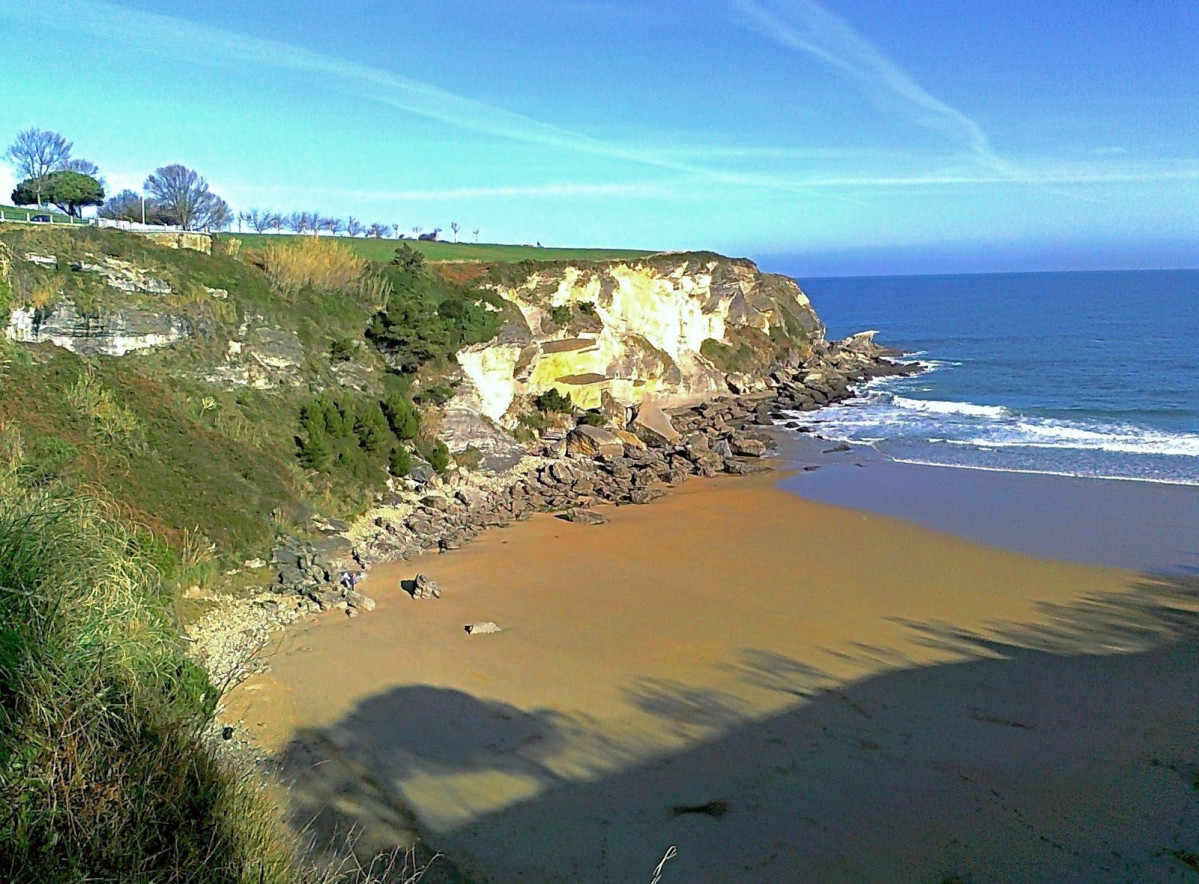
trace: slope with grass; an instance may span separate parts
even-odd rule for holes
[[[4,447],[0,461],[0,806],[0,880],[44,884],[90,880],[230,882],[295,882],[300,864],[291,836],[280,823],[277,810],[257,781],[221,760],[200,738],[218,700],[205,672],[186,659],[160,573],[149,550],[98,503],[46,478],[37,463],[24,458],[14,432],[0,437]]]
[[[580,260],[591,261],[630,259],[648,256],[652,251],[624,249],[538,247],[529,245],[458,243],[443,241],[422,241],[410,239],[366,238],[338,237],[336,241],[345,245],[356,254],[368,259],[383,262],[391,260],[396,248],[405,244],[421,252],[430,262],[500,262]],[[263,248],[272,243],[291,243],[310,238],[288,234],[226,233],[220,238],[237,238],[245,248]]]
[[[803,352],[823,331],[794,282],[760,274],[752,264],[711,254],[629,255],[619,260],[583,260],[604,250],[576,250],[570,260],[530,261],[518,247],[504,247],[504,262],[429,261],[431,253],[484,248],[454,244],[370,241],[387,249],[383,263],[353,251],[368,241],[326,237],[215,238],[211,254],[164,247],[134,233],[90,227],[0,225],[0,373],[0,425],[19,433],[37,470],[108,504],[155,545],[170,579],[182,587],[211,583],[249,558],[266,556],[279,535],[311,533],[313,517],[353,519],[409,472],[424,480],[455,465],[440,437],[469,464],[476,432],[497,432],[492,418],[514,430],[536,396],[554,388],[585,407],[598,406],[607,394],[629,405],[649,394],[689,401],[728,391],[727,378],[758,374],[785,353]]]

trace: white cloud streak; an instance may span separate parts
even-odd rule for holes
[[[934,97],[843,20],[809,0],[725,0],[741,13],[741,25],[795,50],[815,57],[877,95],[904,102],[917,122],[939,131],[966,148],[975,172],[960,169],[946,159],[889,151],[743,145],[628,145],[598,139],[440,89],[431,84],[284,43],[247,36],[164,15],[135,11],[106,0],[0,0],[0,16],[35,28],[57,28],[82,33],[95,42],[139,47],[168,59],[177,69],[196,64],[231,71],[251,66],[300,75],[338,93],[363,98],[463,130],[523,143],[608,157],[675,173],[670,181],[651,183],[559,183],[378,192],[328,191],[337,195],[416,200],[649,196],[694,196],[699,188],[716,185],[753,188],[787,195],[819,193],[830,199],[855,201],[854,190],[975,185],[1080,185],[1197,180],[1199,165],[1190,160],[1112,167],[1006,161],[996,156],[980,126],[961,112]],[[809,164],[827,161],[841,166],[849,159],[875,167],[850,174],[813,170]],[[766,172],[753,166],[753,161],[774,160],[810,166]],[[714,168],[704,162],[748,161],[749,171]],[[896,163],[923,168],[896,174]],[[247,192],[265,192],[258,186],[245,186]],[[110,175],[114,186],[124,176]]]
[[[252,37],[161,14],[137,11],[103,0],[18,0],[0,5],[0,20],[6,16],[29,26],[79,31],[100,42],[141,47],[146,51],[170,59],[173,65],[196,64],[218,68],[243,69],[247,64],[314,77],[328,87],[468,131],[531,144],[603,156],[685,174],[711,184],[790,190],[794,186],[773,176],[715,169],[672,156],[669,151],[629,146],[598,139],[443,90],[431,84],[281,42]]]
[[[962,144],[984,165],[1000,171],[1009,169],[1009,165],[995,154],[982,128],[965,114],[930,94],[880,50],[839,17],[811,0],[727,0],[741,15],[739,21],[741,25],[788,48],[805,53],[826,63],[843,76],[857,82],[872,94],[885,98],[899,99],[915,112],[913,116],[916,122],[950,137]]]
[[[418,189],[388,191],[330,188],[309,188],[311,193],[341,197],[413,201],[443,201],[457,199],[483,200],[488,199],[505,199],[517,197],[552,198],[619,198],[665,196],[671,193],[670,189],[660,185],[571,183],[567,182],[541,185]]]

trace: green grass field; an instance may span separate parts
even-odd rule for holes
[[[72,219],[55,209],[48,207],[43,208],[29,207],[20,208],[6,205],[0,205],[0,214],[6,220],[16,220],[27,221],[31,216],[42,214],[50,215],[55,223],[67,223]],[[80,223],[78,220],[73,223]]]
[[[588,260],[631,259],[653,254],[646,250],[586,248],[542,248],[522,245],[484,244],[385,239],[340,237],[339,241],[349,246],[358,254],[371,260],[389,261],[400,243],[406,243],[424,253],[429,261],[517,262],[527,260],[549,261],[560,260]],[[274,241],[291,239],[292,237],[273,234],[226,234],[242,241],[244,247],[260,248]]]

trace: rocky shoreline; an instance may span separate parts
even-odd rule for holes
[[[876,344],[870,331],[834,343],[818,342],[808,359],[775,367],[754,391],[730,386],[732,395],[687,408],[660,409],[647,403],[629,412],[609,411],[609,427],[587,425],[543,431],[539,449],[499,476],[456,470],[443,477],[423,476],[403,492],[392,493],[354,526],[332,521],[316,525],[323,536],[313,540],[284,539],[273,551],[270,564],[275,580],[265,593],[221,608],[194,624],[189,633],[195,653],[219,683],[230,685],[267,668],[259,653],[276,629],[335,608],[350,616],[374,609],[374,601],[356,586],[342,585],[341,574],[438,550],[445,552],[463,547],[489,528],[505,526],[546,511],[569,521],[600,525],[602,517],[589,508],[598,504],[645,505],[691,476],[744,475],[769,469],[759,460],[778,444],[766,429],[788,419],[788,413],[807,412],[855,397],[853,385],[876,378],[917,373],[922,366],[893,361],[899,353]]]

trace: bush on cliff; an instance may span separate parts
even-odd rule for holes
[[[497,335],[503,323],[503,301],[498,296],[468,284],[454,282],[426,269],[422,255],[405,244],[383,271],[391,289],[383,309],[376,313],[366,333],[393,366],[404,372],[416,372],[424,363],[452,357],[461,347],[489,340]]]
[[[539,410],[546,413],[553,413],[570,414],[574,409],[571,393],[563,394],[554,388],[550,388],[532,399],[534,406]]]
[[[205,673],[181,654],[179,634],[155,566],[138,553],[138,542],[92,503],[55,485],[32,487],[22,480],[19,454],[0,466],[0,808],[0,880],[43,884],[83,880],[237,882],[295,881],[293,845],[274,807],[253,780],[227,766],[200,738],[218,698]]]

